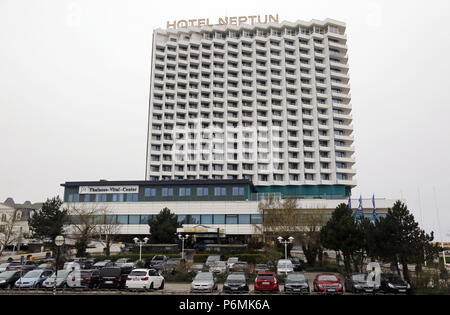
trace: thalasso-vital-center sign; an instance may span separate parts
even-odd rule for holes
[[[192,19],[167,21],[167,28],[170,29],[207,26],[220,25],[225,25],[258,24],[279,23],[279,15],[277,14],[273,15],[269,14],[270,15],[263,15],[241,16],[235,16],[219,17],[216,23],[211,23],[210,18]]]

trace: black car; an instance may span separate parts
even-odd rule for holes
[[[382,292],[387,293],[396,293],[405,294],[409,293],[411,288],[410,286],[400,275],[396,274],[381,274],[381,286],[380,288]]]
[[[13,288],[15,283],[21,276],[21,272],[18,270],[10,270],[0,273],[0,288],[3,289],[9,289]]]
[[[300,271],[304,270],[302,268],[302,263],[300,259],[296,257],[289,258],[289,259],[292,263],[294,272],[295,271]]]
[[[367,274],[361,273],[355,273],[347,276],[344,283],[345,289],[346,292],[359,293],[375,293],[379,290],[379,286],[377,286],[373,284],[369,284],[368,281]]]
[[[310,289],[308,281],[304,274],[304,273],[297,272],[293,272],[288,274],[285,280],[284,288],[284,292],[287,293],[304,294],[308,294],[310,293]]]
[[[132,267],[106,267],[99,271],[100,276],[98,288],[120,289],[124,289],[128,274],[132,271]]]
[[[249,288],[245,274],[240,272],[238,273],[230,273],[227,277],[223,285],[223,292],[230,293],[238,292],[240,293],[245,292],[243,293],[249,292]]]

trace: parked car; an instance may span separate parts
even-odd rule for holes
[[[284,292],[287,293],[292,293],[309,294],[310,292],[309,284],[307,279],[304,274],[305,273],[297,272],[292,272],[294,273],[289,273],[286,278],[284,286]]]
[[[245,272],[247,268],[247,262],[239,261],[233,264],[230,270],[230,271],[235,272]]]
[[[227,271],[227,266],[225,261],[216,261],[211,264],[210,263],[209,271],[215,273],[219,273],[219,274],[228,272]]]
[[[266,264],[257,264],[254,269],[254,271],[257,275],[259,272],[270,271],[270,269],[268,265]]]
[[[67,288],[67,280],[71,271],[62,269],[63,270],[58,270],[56,278],[55,272],[43,282],[43,287],[49,289],[54,288],[55,284],[55,278],[56,280],[56,287],[59,288]]]
[[[355,274],[348,275],[345,279],[344,283],[345,289],[346,292],[361,293],[374,293],[378,291],[380,287],[373,284],[369,284],[368,281],[367,274],[361,273],[353,273]]]
[[[36,269],[52,269],[54,267],[52,263],[43,263],[39,265],[38,265]]]
[[[97,288],[100,281],[100,275],[98,269],[89,270],[83,269],[79,269],[71,272],[70,273],[67,279],[67,284],[69,288],[76,289],[76,288],[91,289]]]
[[[300,271],[304,270],[302,268],[302,262],[299,258],[295,257],[292,257],[288,259],[291,261],[291,262],[293,266],[293,271]]]
[[[205,263],[206,267],[209,267],[212,262],[219,261],[221,260],[220,257],[221,259],[220,255],[212,255],[208,256],[206,261]]]
[[[194,273],[202,272],[204,268],[204,264],[200,263],[196,263],[198,264],[194,264],[190,267],[189,267],[188,271],[191,272],[196,272]]]
[[[50,270],[37,269],[35,270],[31,270],[29,271],[15,282],[15,287],[20,288],[41,288],[43,283],[52,273],[52,271]]]
[[[63,269],[71,271],[76,270],[80,270],[81,268],[80,264],[76,262],[71,261],[73,262],[68,262],[64,263]]]
[[[227,293],[236,292],[249,292],[249,287],[247,281],[247,279],[244,273],[230,273],[227,277],[223,285],[223,292],[229,292]]]
[[[10,270],[16,270],[15,266],[19,266],[21,265],[20,262],[8,262],[0,265],[0,272],[2,272]]]
[[[163,255],[157,255],[153,257],[150,262],[150,267],[159,270],[163,270],[166,263],[168,259],[168,257]]]
[[[212,292],[218,289],[218,285],[214,276],[212,272],[199,272],[195,277],[191,283],[190,290],[190,292],[194,293],[197,292]]]
[[[410,293],[410,291],[411,287],[409,283],[403,279],[400,275],[396,274],[381,274],[381,285],[380,290],[385,293]]]
[[[15,264],[15,263],[8,266],[8,270],[22,270],[23,275],[24,274],[29,271],[33,270],[37,268],[37,264],[35,262],[28,260],[21,263]]]
[[[266,272],[262,272],[258,273],[255,279],[254,286],[254,290],[255,292],[262,291],[279,291],[279,285],[278,280],[275,273],[274,272],[264,271]]]
[[[95,263],[92,267],[94,269],[102,269],[108,267],[113,267],[114,265],[114,263],[110,260],[102,260],[104,261],[99,261]]]
[[[124,289],[128,274],[132,271],[132,267],[124,267],[105,267],[99,271],[100,276],[98,288]]]
[[[10,270],[0,273],[0,288],[5,289],[9,289],[13,288],[15,283],[20,277],[21,272],[17,270]]]
[[[174,269],[181,263],[182,259],[180,258],[169,258],[165,264],[165,269],[173,270]]]
[[[283,274],[287,275],[289,273],[294,271],[292,262],[288,259],[279,259],[277,263],[277,275],[281,275]]]
[[[230,270],[231,270],[232,267],[234,263],[238,262],[239,260],[239,258],[237,257],[229,257],[227,260],[227,269]]]
[[[164,277],[155,269],[133,269],[129,274],[126,279],[125,288],[131,290],[151,290],[156,288],[159,289],[163,289],[165,281]]]
[[[134,264],[134,261],[130,258],[120,258],[116,260],[114,264],[116,267],[120,267],[125,264],[129,265],[130,264]]]
[[[313,282],[313,288],[314,292],[333,293],[343,294],[343,287],[339,279],[336,275],[332,274],[317,274]]]

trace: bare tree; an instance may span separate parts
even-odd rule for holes
[[[18,223],[19,223],[21,216],[21,211],[15,207],[12,206],[13,210],[8,211],[7,213],[3,212],[1,213],[0,224],[0,256],[6,247],[21,239],[21,233],[20,228]]]
[[[120,227],[115,221],[115,217],[111,215],[111,211],[106,208],[102,209],[100,214],[103,218],[99,225],[97,225],[96,232],[99,238],[99,240],[103,245],[105,249],[105,254],[108,258],[110,254],[110,249],[112,244],[120,229]]]
[[[263,234],[263,242],[273,241],[279,236],[287,237],[290,236],[294,237],[294,243],[301,245],[309,264],[314,265],[317,258],[322,253],[322,246],[320,242],[319,233],[321,228],[326,222],[326,209],[300,209],[296,199],[290,198],[283,199],[272,196],[268,196],[265,200],[261,201],[258,206],[259,211],[262,217],[262,223],[254,226],[256,230]]]
[[[104,221],[104,214],[106,209],[95,205],[77,206],[72,205],[68,207],[69,222],[69,229],[68,233],[69,237],[75,240],[75,245],[77,252],[77,256],[85,256],[89,241],[98,235],[99,227]]]

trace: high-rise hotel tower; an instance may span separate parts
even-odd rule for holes
[[[296,196],[348,196],[352,187],[356,185],[354,163],[353,133],[345,24],[335,20],[327,19],[323,21],[318,20],[246,25],[218,25],[172,29],[156,29],[153,35],[152,62],[146,170],[146,180],[250,179],[260,193],[279,193]]]

